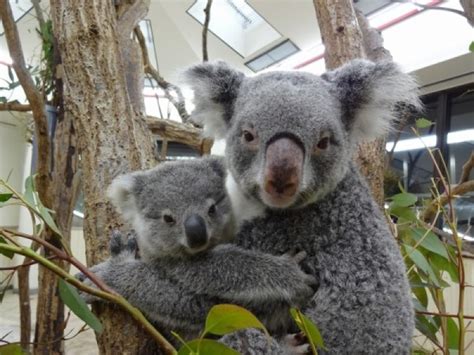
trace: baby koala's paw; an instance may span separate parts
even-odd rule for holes
[[[285,354],[291,355],[312,354],[311,348],[305,335],[301,333],[290,334],[286,335],[280,342]]]
[[[127,233],[127,235],[123,235],[119,230],[114,230],[112,233],[109,245],[110,254],[112,259],[119,260],[134,259],[138,258],[138,246],[136,238],[134,232]]]
[[[97,285],[84,274],[84,273],[81,272],[77,274],[74,277],[86,285],[92,288],[96,288],[97,290]],[[83,300],[87,303],[91,303],[102,300],[100,298],[93,295],[85,292],[83,291],[79,291],[79,294]],[[97,268],[103,264],[99,264],[89,269],[92,272],[99,277],[97,278],[103,279],[100,275],[100,270],[101,269]]]
[[[314,276],[303,271],[299,264],[308,256],[305,251],[297,253],[288,253],[279,257],[280,259],[286,267],[287,276],[285,276],[287,281],[287,291],[291,298],[293,305],[304,305],[313,296],[318,285],[318,281]]]

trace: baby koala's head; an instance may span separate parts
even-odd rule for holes
[[[226,193],[225,186],[226,172],[223,159],[216,157],[208,157],[200,159],[161,163],[153,169],[131,173],[117,177],[112,183],[108,191],[108,196],[125,220],[131,224],[137,233],[137,240],[142,258],[151,259],[169,256],[174,257],[180,257],[206,250],[215,245],[230,240],[233,236],[233,218],[230,200]]]

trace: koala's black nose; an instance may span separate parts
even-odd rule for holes
[[[188,246],[191,248],[198,248],[204,246],[207,242],[208,239],[206,225],[204,219],[200,216],[196,214],[191,215],[185,220],[184,225]]]

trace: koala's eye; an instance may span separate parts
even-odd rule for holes
[[[245,141],[249,143],[255,140],[255,138],[253,134],[249,131],[248,130],[244,130],[243,133],[243,137]]]
[[[216,211],[216,207],[215,204],[212,204],[209,208],[208,212],[209,216],[211,216],[215,215]]]
[[[164,217],[163,218],[164,222],[170,225],[173,225],[175,223],[175,219],[170,215],[166,214],[162,216]]]
[[[330,138],[328,137],[322,137],[317,144],[317,148],[321,150],[325,150],[329,147],[330,143]]]

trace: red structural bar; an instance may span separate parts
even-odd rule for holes
[[[378,30],[382,31],[407,19],[427,9],[415,9],[411,10],[406,13],[395,18],[383,24],[376,27]],[[324,58],[324,52],[316,56],[310,58],[299,64],[294,67],[294,69],[298,69],[302,68],[323,58]],[[433,6],[437,5],[443,1],[441,0],[433,0],[423,5],[429,6]]]

